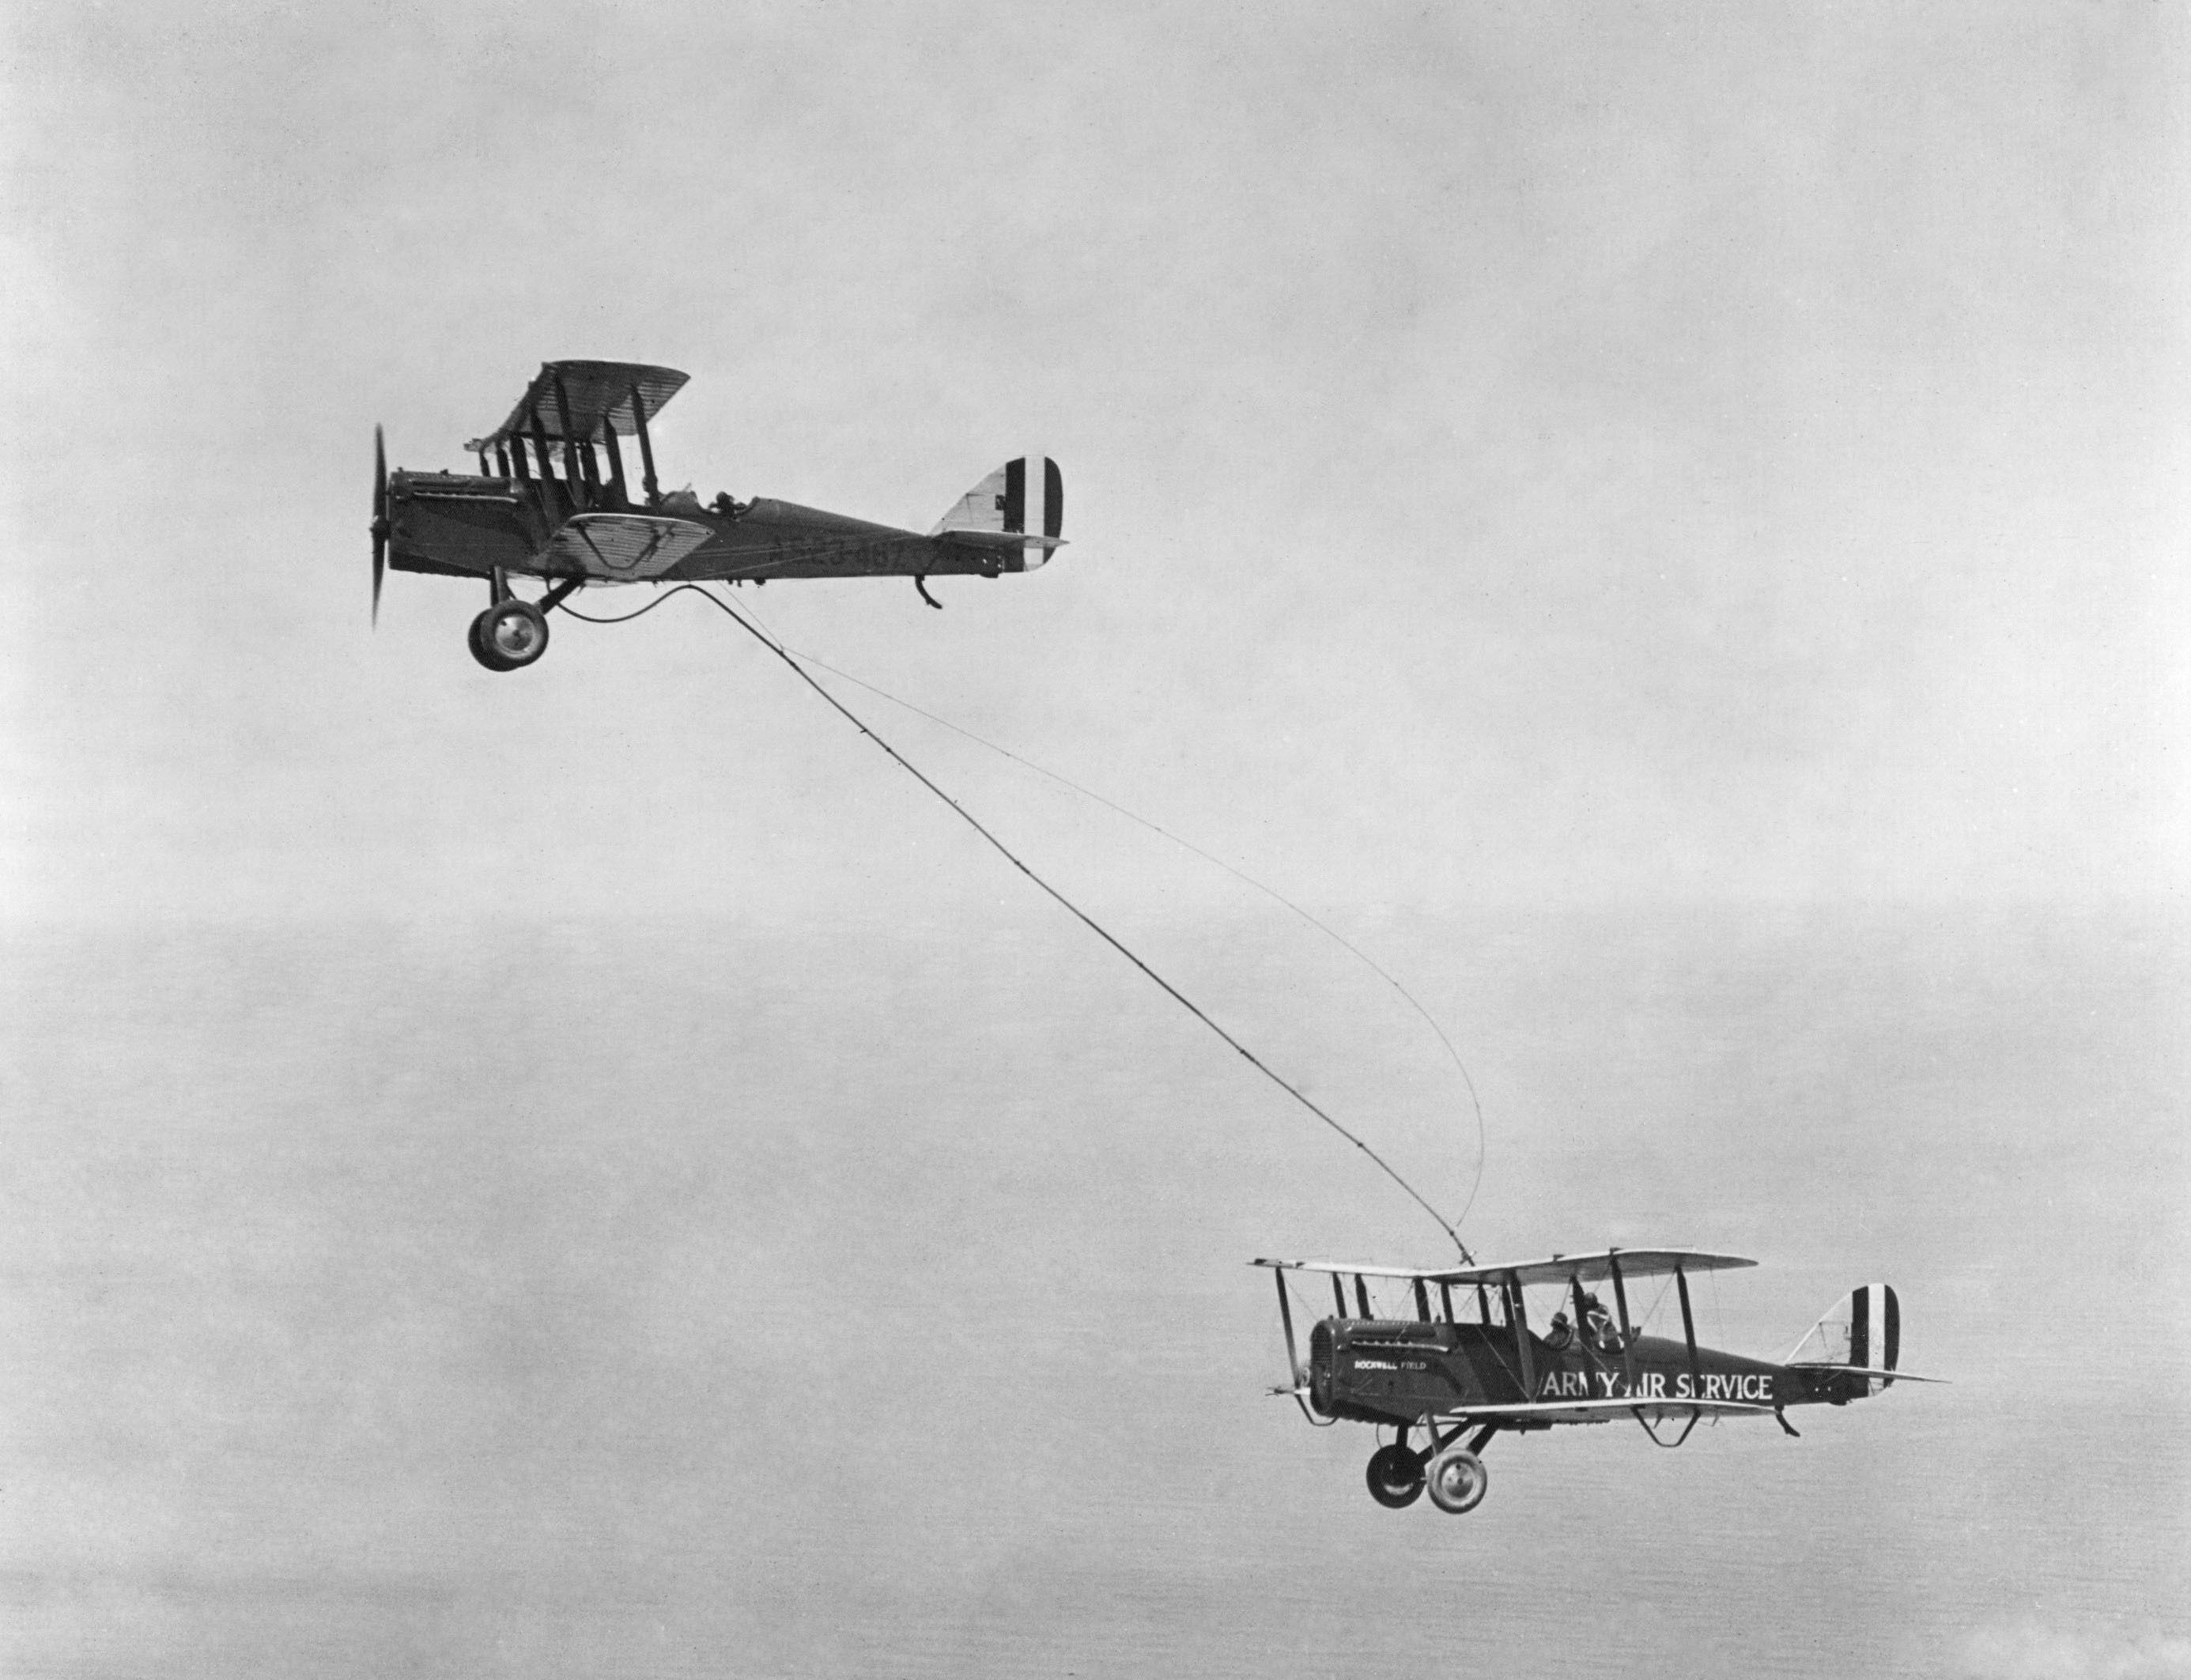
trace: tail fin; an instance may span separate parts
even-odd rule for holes
[[[1842,1366],[1870,1375],[1872,1392],[1891,1381],[1898,1365],[1900,1334],[1898,1302],[1894,1290],[1883,1283],[1857,1287],[1823,1316],[1782,1363],[1791,1365]]]
[[[1022,457],[998,468],[955,503],[929,534],[934,536],[952,532],[1022,534],[1028,539],[1022,545],[1027,570],[1040,566],[1060,539],[1064,496],[1061,470],[1048,457]]]

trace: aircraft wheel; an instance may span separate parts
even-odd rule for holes
[[[1425,1484],[1423,1461],[1418,1455],[1396,1444],[1380,1448],[1369,1459],[1365,1477],[1369,1491],[1377,1502],[1388,1508],[1397,1509],[1411,1505],[1422,1494]]]
[[[482,624],[485,616],[484,612],[470,621],[467,632],[467,645],[475,660],[484,667],[491,670],[499,671],[509,669],[487,648],[481,639]]]
[[[481,664],[492,670],[507,671],[531,664],[546,651],[549,631],[544,615],[532,603],[512,598],[489,607],[473,622],[472,650]]]
[[[1441,1454],[1427,1466],[1426,1481],[1432,1502],[1448,1514],[1462,1514],[1480,1503],[1488,1489],[1488,1470],[1478,1455],[1466,1449],[1455,1447]]]

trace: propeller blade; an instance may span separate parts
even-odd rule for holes
[[[373,502],[373,518],[371,527],[373,545],[373,560],[372,620],[376,626],[385,564],[385,552],[389,526],[387,515],[387,478],[382,426],[375,424],[375,474]]]

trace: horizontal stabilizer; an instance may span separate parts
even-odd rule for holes
[[[558,528],[538,559],[539,570],[548,576],[580,576],[600,581],[636,581],[657,578],[710,539],[715,532],[709,527],[692,521],[657,515],[591,513],[577,515]]]
[[[956,530],[934,533],[938,540],[973,548],[1016,551],[1023,547],[1046,552],[1064,545],[1063,538],[1026,536],[1022,533]]]
[[[1952,1380],[1922,1375],[1894,1369],[1853,1366],[1820,1361],[1789,1361],[1789,1368],[1796,1370],[1835,1373],[1885,1380],[1947,1384]]]

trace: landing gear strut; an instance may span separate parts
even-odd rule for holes
[[[1462,1514],[1480,1503],[1488,1489],[1488,1472],[1479,1454],[1500,1427],[1495,1422],[1478,1427],[1468,1439],[1469,1421],[1464,1418],[1443,1432],[1433,1420],[1422,1424],[1429,1440],[1420,1452],[1408,1445],[1409,1427],[1401,1427],[1396,1441],[1378,1449],[1369,1461],[1365,1477],[1372,1497],[1386,1508],[1398,1509],[1411,1505],[1427,1489],[1434,1504],[1449,1514]]]

